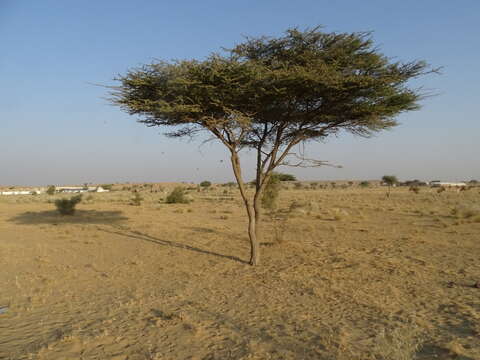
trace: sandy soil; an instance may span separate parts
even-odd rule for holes
[[[219,188],[205,193],[193,192],[194,202],[187,205],[171,205],[159,203],[164,194],[145,192],[142,206],[129,205],[130,192],[95,194],[79,205],[77,214],[72,217],[57,215],[47,196],[21,196],[0,198],[0,306],[5,312],[0,315],[0,359],[116,359],[387,359],[480,359],[480,290],[472,286],[480,277],[480,219],[476,213],[480,199],[479,188],[460,193],[449,191],[439,194],[429,188],[416,195],[404,189],[395,189],[388,200],[383,189],[286,190],[281,194],[280,209],[292,209],[288,221],[265,218],[262,265],[255,267],[247,265],[249,249],[244,212],[236,192]]]

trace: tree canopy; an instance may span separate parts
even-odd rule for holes
[[[173,137],[192,136],[201,131],[206,131],[225,145],[230,153],[233,170],[249,216],[249,234],[252,244],[252,263],[258,263],[258,244],[256,237],[261,210],[260,199],[273,170],[281,165],[304,166],[319,166],[326,162],[306,159],[302,152],[294,151],[294,146],[314,140],[323,140],[344,131],[365,137],[396,125],[396,117],[404,112],[418,109],[424,93],[408,86],[408,81],[434,71],[423,61],[402,62],[392,61],[376,49],[369,33],[327,33],[318,28],[304,30],[290,29],[280,38],[248,38],[242,43],[220,54],[213,54],[204,60],[161,61],[136,68],[117,78],[120,84],[112,89],[112,102],[130,114],[139,116],[139,121],[148,126],[163,126],[169,128],[167,135]],[[246,148],[255,151],[257,159],[254,200],[249,198],[242,178],[239,151]]]

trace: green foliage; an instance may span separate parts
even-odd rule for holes
[[[46,193],[49,195],[54,195],[55,193],[56,187],[53,185],[49,185],[46,191]]]
[[[384,175],[382,178],[382,182],[389,186],[392,186],[398,183],[398,180],[396,176],[392,175]]]
[[[138,206],[140,206],[143,200],[143,198],[138,191],[133,191],[133,196],[131,200],[131,205]]]
[[[281,173],[277,173],[276,176],[278,177],[279,181],[297,181],[296,177],[295,176],[291,174]]]
[[[99,186],[106,190],[112,190],[113,184],[103,184]]]
[[[266,186],[261,199],[261,204],[264,209],[270,210],[274,210],[277,206],[277,202],[281,187],[279,178],[277,174],[272,174]]]
[[[73,215],[75,212],[75,208],[77,204],[81,202],[82,198],[82,194],[71,197],[70,199],[58,199],[55,201],[55,205],[60,214],[65,215]]]
[[[204,188],[207,188],[211,186],[213,184],[209,181],[202,181],[199,185]]]
[[[370,186],[370,182],[366,181],[361,181],[359,184],[359,186],[365,188]]]
[[[249,38],[225,54],[214,53],[204,60],[188,60],[172,62],[158,62],[128,71],[126,75],[116,78],[121,83],[113,89],[111,101],[131,114],[142,116],[141,122],[149,126],[174,126],[175,130],[167,134],[177,137],[194,134],[200,130],[208,130],[216,137],[228,143],[256,149],[270,146],[272,143],[289,144],[311,139],[321,139],[338,133],[342,130],[365,136],[396,125],[395,117],[403,112],[418,109],[422,93],[405,85],[410,80],[433,71],[424,61],[394,62],[379,52],[368,33],[326,33],[315,27],[302,32],[297,29],[288,29],[283,37],[275,38]],[[232,129],[242,129],[241,139],[233,138]]]
[[[166,203],[170,204],[179,203],[184,204],[189,203],[189,200],[186,198],[184,190],[182,187],[177,187],[167,196],[166,201]]]

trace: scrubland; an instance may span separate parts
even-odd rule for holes
[[[199,192],[192,186],[187,196],[194,201],[187,204],[166,204],[165,199],[174,184],[138,187],[143,200],[139,206],[132,205],[132,193],[122,189],[108,193],[85,195],[74,216],[61,216],[54,209],[53,201],[61,195],[8,196],[0,197],[0,308],[0,359],[110,359],[114,360],[167,359],[392,359],[480,359],[480,289],[473,285],[480,280],[480,188],[459,192],[422,188],[417,195],[406,188],[395,188],[387,199],[383,187],[363,188],[356,186],[319,189],[292,187],[282,191],[276,213],[265,215],[262,224],[262,265],[254,267],[247,264],[249,249],[245,211],[235,188],[216,186]]]

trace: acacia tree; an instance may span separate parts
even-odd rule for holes
[[[396,176],[392,175],[384,175],[382,178],[383,183],[384,183],[388,186],[387,197],[391,196],[390,195],[391,187],[398,183],[398,180]]]
[[[281,165],[304,166],[320,166],[327,162],[306,159],[296,147],[311,141],[320,141],[344,131],[365,137],[396,125],[395,117],[403,112],[418,109],[418,102],[424,94],[407,86],[408,80],[435,71],[422,61],[402,63],[392,62],[375,48],[369,33],[327,33],[315,28],[302,31],[292,28],[279,38],[246,38],[245,42],[221,54],[214,54],[202,61],[196,60],[152,63],[129,71],[116,79],[120,84],[111,88],[111,101],[132,115],[139,115],[139,122],[152,127],[171,127],[166,136],[177,137],[191,136],[205,130],[228,149],[234,174],[248,215],[248,231],[251,247],[250,264],[259,264],[259,225],[261,217],[261,197],[274,170]],[[253,195],[249,192],[243,178],[239,152],[245,149],[256,152],[256,175]]]

